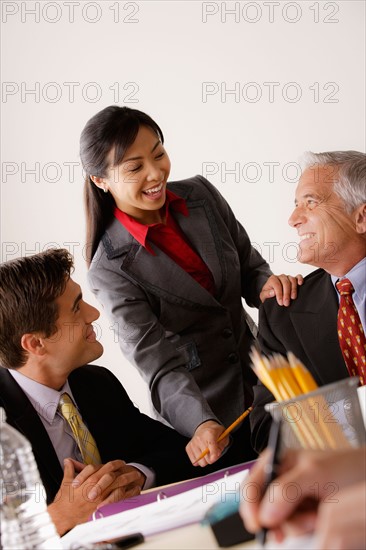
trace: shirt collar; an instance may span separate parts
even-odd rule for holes
[[[9,369],[9,372],[27,396],[38,414],[47,422],[52,425],[56,414],[61,394],[67,392],[73,400],[73,397],[67,380],[60,391],[55,390],[36,381],[24,375],[17,370],[13,369]]]
[[[366,258],[364,258],[359,262],[347,273],[340,279],[348,278],[351,282],[355,290],[356,295],[361,298],[366,295]],[[331,275],[331,277],[334,287],[339,278],[339,277]]]
[[[149,229],[160,224],[143,224],[119,209],[116,206],[114,210],[114,215],[127,230],[143,247],[152,252],[151,248],[146,242]],[[189,214],[185,199],[166,189],[166,200],[164,206],[167,223],[169,218],[171,209],[188,217]]]

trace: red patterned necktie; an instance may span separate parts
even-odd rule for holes
[[[346,365],[351,376],[359,376],[361,385],[364,385],[366,380],[365,376],[366,368],[365,360],[366,352],[366,340],[361,321],[353,300],[352,295],[354,289],[351,282],[346,278],[337,282],[336,286],[340,295],[340,301],[338,313],[338,320],[337,324],[339,341],[341,349]]]

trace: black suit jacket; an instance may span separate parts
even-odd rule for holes
[[[200,469],[192,466],[184,449],[189,440],[161,423],[143,414],[135,407],[117,378],[107,369],[93,365],[87,365],[76,370],[69,376],[69,384],[82,417],[96,441],[103,463],[119,458],[127,462],[137,462],[155,470],[157,486],[197,476],[204,472]],[[5,409],[8,422],[26,436],[31,444],[44,486],[46,490],[48,503],[53,500],[61,484],[63,472],[49,437],[36,411],[23,391],[6,369],[0,367],[0,406]]]
[[[337,331],[337,324],[338,302],[336,293],[330,277],[324,270],[318,269],[305,277],[304,283],[298,290],[298,298],[292,302],[289,307],[282,307],[278,305],[275,298],[265,301],[259,311],[259,340],[263,353],[270,354],[276,352],[284,355],[291,350],[304,364],[312,374],[319,386],[329,384],[345,378],[349,375],[339,345]],[[264,409],[264,405],[274,400],[273,395],[260,382],[254,389],[254,409],[250,416],[253,446],[259,452],[267,446],[271,417]]]

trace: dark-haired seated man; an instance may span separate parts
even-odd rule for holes
[[[73,269],[73,259],[65,249],[55,249],[29,257],[19,258],[0,265],[0,386],[0,406],[5,409],[8,422],[26,436],[31,443],[47,496],[48,509],[60,534],[87,519],[97,506],[138,494],[141,489],[194,477],[203,472],[193,467],[185,451],[188,440],[166,426],[139,412],[115,376],[105,368],[88,364],[102,355],[103,347],[97,340],[92,324],[99,316],[99,311],[84,301],[80,287],[70,276]]]

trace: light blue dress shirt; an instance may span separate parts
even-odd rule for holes
[[[72,458],[81,462],[83,461],[79,448],[73,436],[72,431],[68,423],[58,410],[58,406],[61,395],[66,392],[71,397],[76,407],[76,403],[67,380],[60,392],[33,380],[14,369],[9,369],[9,372],[27,396],[40,418],[49,436],[61,466],[63,470],[65,458]],[[149,468],[143,465],[136,463],[127,463],[141,471],[146,477],[145,483],[142,489],[147,489],[155,485],[155,473]]]

